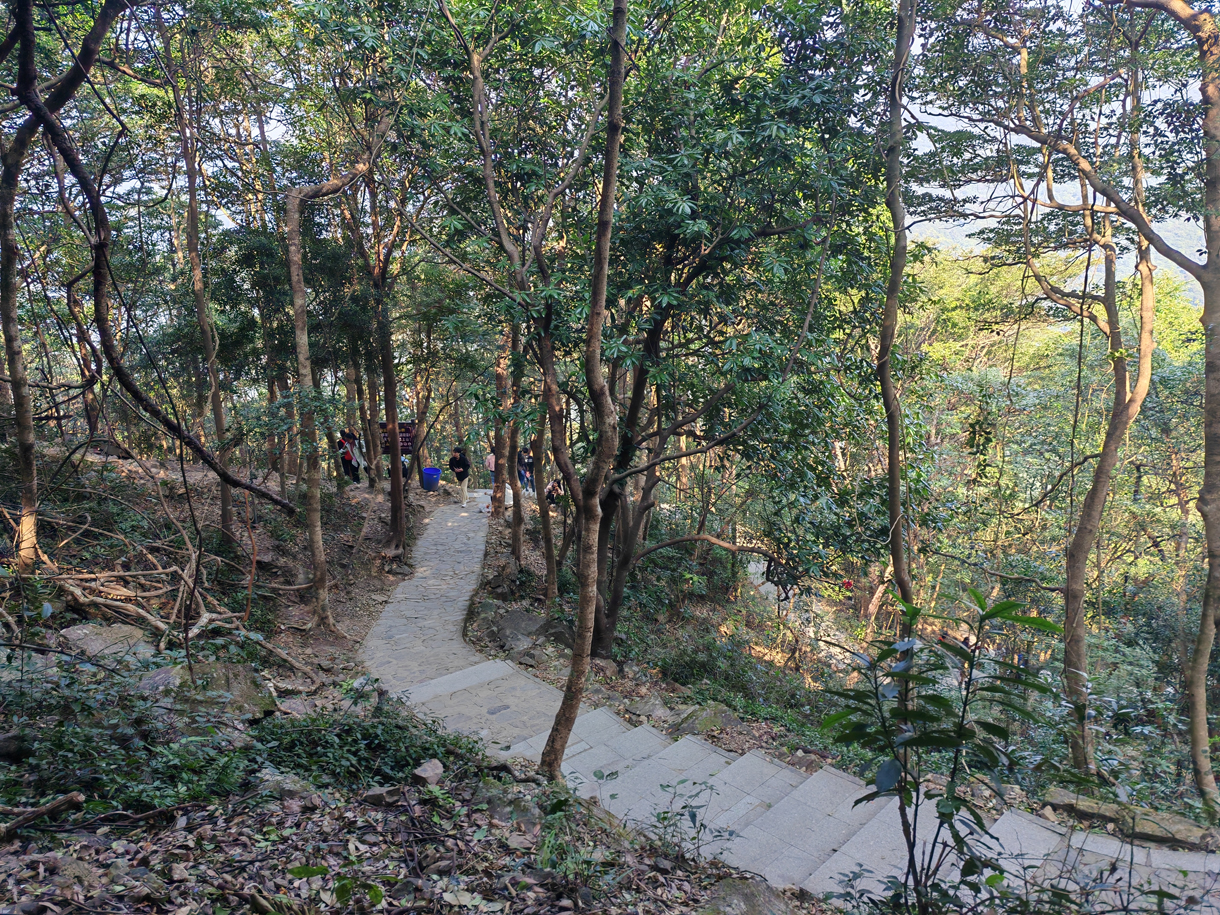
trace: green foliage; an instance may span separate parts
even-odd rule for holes
[[[446,734],[391,707],[371,709],[367,714],[321,715],[298,718],[272,717],[257,724],[252,730],[267,761],[282,771],[294,772],[317,782],[346,786],[409,781],[412,770],[429,758],[438,758],[450,769],[466,760],[475,751],[475,744],[468,739]]]
[[[964,617],[929,614],[904,603],[904,628],[911,634],[930,624],[949,627],[930,645],[914,635],[896,642],[876,641],[869,655],[858,655],[858,684],[830,691],[843,705],[821,723],[839,743],[857,745],[882,755],[872,779],[875,789],[855,803],[891,796],[897,797],[909,847],[917,866],[888,882],[884,894],[895,911],[956,911],[997,890],[1006,878],[1003,868],[974,836],[987,834],[987,824],[969,789],[978,784],[1002,797],[1004,776],[1011,769],[1014,738],[1008,721],[1037,722],[1040,718],[1027,702],[1030,694],[1051,695],[1052,687],[998,654],[996,645],[1015,630],[1028,629],[1056,633],[1061,629],[1049,619],[1017,613],[1021,606],[1013,601],[988,602],[972,588]],[[959,881],[942,879],[948,855],[922,853],[923,847],[951,849],[963,861]],[[925,776],[935,769],[947,774],[946,786],[929,788]]]
[[[266,765],[348,791],[375,782],[405,782],[424,759],[440,758],[452,772],[478,753],[476,742],[442,732],[394,707],[316,715],[300,719],[275,716],[248,724],[248,739],[240,739],[231,721],[220,727],[211,708],[170,720],[156,708],[155,699],[137,686],[145,670],[102,669],[88,663],[43,669],[36,656],[10,656],[0,664],[7,685],[0,706],[0,724],[20,734],[30,753],[28,760],[0,763],[0,800],[9,805],[32,805],[73,790],[81,790],[96,808],[140,811],[236,794],[253,771]],[[241,651],[226,642],[196,644],[196,657],[227,650],[229,660],[241,660]]]

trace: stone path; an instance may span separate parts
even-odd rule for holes
[[[691,735],[675,741],[648,725],[632,727],[606,709],[585,709],[577,720],[563,766],[571,787],[628,823],[684,839],[703,854],[758,873],[777,886],[799,886],[817,895],[842,890],[850,875],[859,875],[857,886],[874,889],[906,869],[906,852],[895,798],[855,804],[868,790],[858,779],[828,766],[810,776],[755,751],[737,757]],[[473,492],[470,505],[443,504],[426,523],[414,549],[414,577],[400,584],[362,646],[364,665],[389,691],[405,698],[420,712],[454,730],[484,739],[493,753],[538,761],[561,698],[560,692],[504,660],[489,660],[464,642],[462,632],[468,604],[478,582],[487,529],[487,490]],[[1165,901],[1163,911],[1220,912],[1220,856],[1134,846],[1100,832],[1070,831],[1018,810],[1008,810],[975,843],[1005,864],[1010,887],[1028,878],[1057,884],[1094,908],[1119,909],[1143,887],[1173,892],[1181,901]],[[1155,899],[1147,898],[1132,909],[1155,911]],[[925,825],[935,817],[930,811],[921,811]]]

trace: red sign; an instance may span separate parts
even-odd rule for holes
[[[415,424],[407,422],[399,422],[399,441],[401,454],[408,455],[413,454],[413,439]],[[379,422],[382,453],[389,453],[389,439],[386,422]]]

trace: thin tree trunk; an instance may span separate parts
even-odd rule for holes
[[[222,466],[227,467],[228,449],[224,445],[226,434],[226,421],[217,363],[217,338],[203,277],[200,247],[197,146],[193,126],[190,121],[179,86],[177,77],[169,79],[174,98],[179,136],[187,187],[186,244],[197,321],[199,326],[208,379],[210,401],[216,437],[214,449]],[[222,478],[220,485],[221,530],[226,540],[234,540],[232,494],[230,486]],[[169,36],[158,9],[157,22],[162,39],[162,48],[167,62],[174,60]]]
[[[543,470],[543,458],[546,453],[546,440],[547,418],[545,408],[540,414],[533,448],[536,466],[536,478],[543,484],[542,489],[535,483],[536,501],[540,517],[543,548],[546,565],[545,602],[548,609],[558,598],[557,586],[557,564],[553,530],[549,504],[545,495],[546,476]]]
[[[381,471],[381,452],[379,422],[378,417],[380,413],[377,380],[371,361],[366,367],[366,388],[368,404],[367,436],[370,471],[368,484],[370,489],[377,491],[380,489]]]
[[[327,562],[321,522],[320,490],[321,486],[321,466],[314,412],[303,403],[299,418],[302,444],[305,453],[307,486],[306,518],[313,576],[314,609],[311,624],[333,630],[335,626],[329,603]],[[313,374],[309,348],[307,302],[303,275],[300,224],[300,214],[303,201],[323,196],[326,185],[290,190],[287,195],[286,208],[287,248],[294,321],[294,334],[298,373],[302,386],[312,382]]]
[[[388,436],[390,504],[390,540],[388,547],[391,553],[404,551],[406,532],[404,483],[398,427],[397,401],[398,397],[391,330],[388,312],[389,305],[380,284],[375,282],[374,288],[377,313],[379,345],[382,373],[384,405]]]
[[[606,312],[606,294],[620,145],[623,129],[623,88],[625,76],[628,0],[614,0],[610,33],[610,61],[608,79],[608,103],[604,163],[592,265],[590,310],[587,322],[584,358],[585,378],[597,426],[598,440],[581,489],[578,511],[582,514],[581,559],[576,635],[570,671],[563,698],[542,755],[540,767],[552,780],[562,780],[561,765],[580,706],[589,665],[595,613],[598,599],[598,530],[600,526],[600,496],[606,474],[613,464],[617,449],[618,427],[617,409],[603,373],[601,341]],[[546,339],[544,349],[544,381],[552,423],[563,420],[553,412],[559,397],[553,354]],[[555,451],[556,461],[562,465],[570,487],[577,482],[566,452]]]
[[[22,345],[18,312],[18,280],[20,252],[15,223],[15,205],[23,164],[35,129],[22,143],[22,128],[5,151],[0,179],[0,316],[3,332],[7,365],[15,416],[18,466],[21,483],[21,516],[13,541],[18,572],[25,575],[31,571],[38,557],[37,520],[38,497],[37,493],[36,442],[33,421],[33,400]]]
[[[496,477],[491,496],[491,518],[503,518],[505,510],[505,487],[506,479],[515,474],[515,468],[508,465],[509,442],[505,430],[503,417],[510,403],[509,382],[509,361],[511,349],[511,335],[507,334],[502,338],[500,350],[494,366],[494,375],[498,409],[494,423],[494,446]]]
[[[898,303],[907,261],[908,239],[903,191],[903,90],[915,27],[914,0],[900,0],[897,19],[897,32],[889,92],[887,145],[885,151],[886,204],[890,214],[894,240],[889,262],[889,270],[877,359],[877,370],[886,418],[887,438],[887,496],[889,527],[889,548],[895,583],[903,600],[913,602],[914,594],[906,557],[905,540],[906,521],[902,504],[903,451],[903,426],[900,400],[893,378],[891,361],[898,321]]]
[[[507,462],[509,468],[511,490],[513,494],[513,506],[511,524],[511,554],[519,565],[522,560],[524,521],[523,489],[517,467],[521,442],[520,425],[517,419],[517,408],[520,404],[520,391],[521,373],[519,360],[515,358],[511,384],[511,401],[514,417],[510,426]],[[514,323],[512,330],[511,347],[514,357],[520,353],[521,346],[519,325]]]

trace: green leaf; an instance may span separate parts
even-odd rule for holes
[[[1005,618],[1010,621],[1023,626],[1057,634],[1061,634],[1063,630],[1061,626],[1051,620],[1041,617],[1013,614]]]
[[[311,866],[304,865],[288,869],[288,874],[295,878],[299,879],[308,878],[325,875],[329,873],[329,869],[326,865]]]
[[[899,782],[903,773],[903,767],[898,759],[889,759],[880,766],[875,777],[875,784],[879,792],[883,793],[893,790]]]

